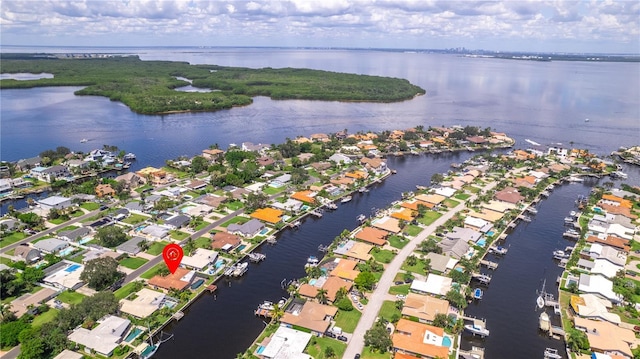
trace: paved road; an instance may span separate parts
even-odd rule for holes
[[[398,253],[387,267],[378,283],[376,288],[369,298],[369,301],[364,310],[361,318],[345,351],[343,358],[352,358],[357,354],[362,353],[364,346],[364,338],[366,331],[372,327],[376,320],[379,312],[384,301],[387,297],[388,291],[391,286],[396,275],[407,257],[412,254],[419,244],[435,231],[437,227],[443,224],[457,213],[466,208],[465,201],[450,210],[427,227],[413,239]],[[494,187],[497,182],[492,182],[483,188],[485,191]],[[477,196],[473,195],[466,201],[473,201]]]

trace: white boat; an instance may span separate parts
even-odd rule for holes
[[[419,190],[425,190],[427,187],[420,185],[416,185],[416,189]]]
[[[80,141],[80,143],[84,143],[88,142],[88,139],[84,138]]]
[[[565,217],[564,220],[565,224],[573,224],[575,220],[573,217]]]
[[[360,187],[358,191],[361,193],[364,193],[369,192],[369,189],[365,187]]]
[[[479,325],[475,324],[468,324],[464,326],[464,328],[473,334],[478,336],[485,337],[489,335],[490,331],[487,329]]]
[[[551,329],[551,323],[549,317],[549,316],[546,312],[542,312],[539,317],[539,328],[544,331],[547,332]]]
[[[508,251],[508,249],[504,247],[500,246],[495,246],[497,247],[492,247],[490,248],[490,252],[500,255],[505,255]]]
[[[473,292],[473,298],[478,300],[482,299],[483,295],[483,292],[481,288],[475,288]]]
[[[553,253],[554,260],[555,259],[559,259],[557,260],[565,259],[569,257],[569,255],[562,250],[555,250]]]
[[[575,211],[571,211],[570,214],[571,217],[575,217],[577,216],[577,212]]]
[[[337,209],[337,205],[335,203],[331,202],[330,202],[326,204],[326,208],[331,209],[329,210],[333,210]]]
[[[319,259],[315,256],[312,255],[308,257],[307,262],[307,266],[317,266],[319,262]]]
[[[621,171],[616,171],[612,173],[611,172],[611,177],[616,178],[623,179],[627,179],[628,177],[629,176],[625,173]]]
[[[562,359],[562,357],[559,353],[557,349],[551,348],[546,348],[544,352],[544,359]]]
[[[238,264],[233,272],[233,276],[238,277],[243,275],[247,272],[248,268],[248,262],[243,262],[239,264]]]
[[[588,122],[590,121],[589,118],[584,118],[586,119],[583,121]]]
[[[132,153],[128,153],[123,156],[124,161],[125,160],[134,160],[136,159],[136,155]]]
[[[255,262],[259,262],[265,259],[266,259],[266,255],[261,253],[250,253],[248,256],[250,261]]]
[[[523,216],[522,219],[523,221],[528,222],[532,222],[532,218],[528,216]]]
[[[546,282],[546,277],[543,282],[542,288],[541,291],[538,292],[538,296],[536,300],[536,304],[539,309],[541,309],[544,307],[545,303],[545,302],[544,298],[546,294],[545,290]]]
[[[346,196],[341,199],[341,203],[346,203],[352,200],[352,197],[350,196]]]
[[[360,214],[356,219],[358,222],[362,223],[366,220],[366,216],[364,214]]]
[[[538,213],[538,210],[534,207],[527,207],[526,211],[531,214],[535,214],[534,215]]]
[[[547,191],[543,191],[539,194],[544,197],[549,197],[550,193]]]

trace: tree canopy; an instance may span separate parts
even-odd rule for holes
[[[364,337],[365,341],[365,345],[371,347],[374,351],[378,351],[384,354],[391,347],[392,343],[390,336],[385,327],[381,322],[376,322],[373,327],[366,332]]]
[[[86,282],[91,289],[102,290],[108,288],[111,286],[124,276],[124,273],[118,271],[118,262],[114,259],[110,257],[103,257],[94,259],[86,263],[84,270],[79,278]]]
[[[127,241],[128,239],[127,235],[121,227],[113,225],[109,226],[106,226],[99,229],[94,237],[105,247],[113,248]]]

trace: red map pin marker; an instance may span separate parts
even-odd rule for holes
[[[165,246],[163,250],[163,258],[168,268],[172,274],[176,271],[180,264],[183,257],[183,249],[178,244],[172,243]]]

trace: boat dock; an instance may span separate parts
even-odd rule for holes
[[[494,270],[498,268],[498,263],[483,259],[483,260],[480,261],[480,264],[488,268],[489,269]]]
[[[490,284],[491,278],[491,277],[485,274],[479,273],[473,273],[472,276],[472,278],[483,284],[487,285]]]
[[[484,359],[484,348],[480,347],[472,346],[473,347],[469,350],[465,350],[459,349],[458,351],[459,357],[467,357],[480,359]]]
[[[315,210],[308,213],[313,216],[318,218],[322,218],[323,215],[321,211],[319,210]]]
[[[259,253],[253,252],[249,254],[248,257],[251,262],[257,263],[266,259],[266,255]]]

